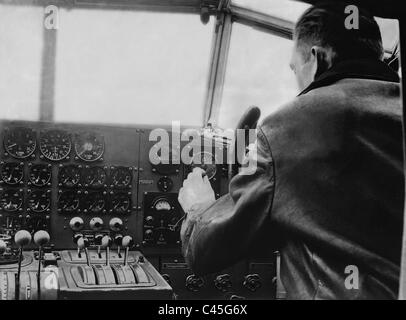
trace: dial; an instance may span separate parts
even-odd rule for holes
[[[156,154],[152,156],[155,159],[151,159],[154,163],[158,162],[159,163],[153,166],[152,171],[157,172],[163,175],[171,175],[179,172],[180,168],[180,158],[179,153],[176,149],[168,147],[162,147],[161,149],[157,150]],[[176,163],[175,159],[179,161],[179,163]]]
[[[81,168],[75,165],[68,165],[61,167],[61,168],[58,175],[58,181],[60,186],[67,187],[69,188],[77,186],[79,184],[81,177]]]
[[[105,169],[101,167],[86,167],[83,171],[82,180],[83,182],[85,187],[100,188],[106,185],[107,175]]]
[[[88,133],[77,134],[75,137],[75,143],[74,145],[76,154],[78,158],[84,161],[90,162],[95,161],[101,159],[104,152],[105,145],[103,136],[95,133],[87,132]]]
[[[112,187],[119,188],[123,188],[128,187],[131,185],[132,179],[132,173],[130,168],[124,167],[112,167],[111,170],[111,177]]]
[[[41,213],[49,210],[51,204],[50,195],[50,190],[45,191],[39,190],[31,192],[28,198],[28,206],[30,210],[37,213]]]
[[[120,192],[116,193],[111,191],[110,212],[120,214],[129,213],[131,209],[130,210],[131,204],[131,199],[129,194],[125,192]]]
[[[198,167],[204,170],[209,180],[210,180],[216,175],[217,169],[216,164],[215,157],[212,153],[208,152],[201,152],[194,155],[191,166],[192,170],[193,168]]]
[[[40,187],[48,185],[51,183],[52,170],[51,165],[43,164],[37,164],[35,165],[30,165],[29,179],[31,184],[35,186]]]
[[[165,176],[160,178],[157,183],[158,189],[163,192],[167,192],[171,190],[173,187],[173,182],[170,178]]]
[[[6,211],[11,212],[18,211],[16,210],[20,209],[23,203],[23,190],[13,190],[9,189],[11,190],[6,190],[2,192],[0,200],[0,208]]]
[[[22,182],[24,174],[24,164],[22,163],[4,163],[2,166],[0,174],[2,179],[6,184],[11,185],[16,185]]]
[[[72,213],[76,211],[78,211],[80,203],[79,193],[74,191],[63,191],[62,193],[61,191],[58,200],[58,211],[61,212]]]
[[[15,158],[21,159],[26,158],[32,155],[36,148],[36,135],[35,131],[29,128],[17,127],[12,129],[6,129],[5,136],[3,141],[6,152]]]
[[[160,198],[155,201],[154,200],[153,208],[157,211],[170,211],[172,208],[169,202],[166,198]]]
[[[69,154],[71,150],[71,141],[68,133],[62,130],[53,129],[55,130],[49,130],[41,133],[40,138],[40,150],[43,156],[47,159],[53,161],[59,161],[65,159]]]
[[[106,202],[105,192],[92,192],[87,194],[84,198],[83,203],[84,212],[87,212],[96,214],[101,212],[105,212]]]

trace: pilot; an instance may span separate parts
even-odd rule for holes
[[[403,215],[404,185],[402,151],[402,130],[399,76],[383,62],[383,48],[380,30],[373,16],[359,7],[359,28],[347,29],[345,6],[340,4],[322,4],[311,7],[301,17],[294,28],[294,50],[291,62],[301,93],[289,103],[265,118],[257,128],[256,145],[257,169],[250,175],[240,173],[231,180],[228,194],[216,200],[208,179],[197,169],[187,177],[179,194],[179,201],[187,215],[181,227],[183,254],[192,269],[198,276],[220,271],[258,251],[269,252],[279,249],[281,257],[281,279],[289,299],[396,299],[398,293]],[[256,156],[251,151],[248,156]]]

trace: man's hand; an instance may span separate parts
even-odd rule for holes
[[[183,185],[179,192],[178,200],[186,214],[200,207],[209,205],[215,201],[215,194],[210,184],[209,180],[207,176],[202,177],[205,171],[200,168],[195,168],[188,176],[186,180],[184,180]]]

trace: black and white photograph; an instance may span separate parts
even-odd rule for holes
[[[221,316],[243,320],[254,313],[254,300],[263,308],[287,300],[406,300],[405,125],[406,21],[401,1],[385,0],[0,0],[0,300],[136,300],[153,319],[215,319]]]

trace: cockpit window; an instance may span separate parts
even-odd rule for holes
[[[132,11],[75,9],[71,10],[60,9],[60,14],[56,55],[55,120],[66,122],[92,122],[130,124],[170,124],[172,120],[179,120],[182,124],[202,126],[203,119],[203,107],[207,83],[212,33],[213,29],[211,25],[203,25],[197,15]]]
[[[293,44],[290,40],[244,25],[235,23],[232,34],[222,102],[219,114],[219,127],[226,129],[234,127],[243,113],[249,106],[256,105],[261,109],[263,115],[267,115],[277,108],[294,98],[298,91],[293,72],[289,69],[290,56]]]
[[[0,5],[0,119],[29,120],[39,120],[40,89],[41,83],[41,71],[43,39],[43,9],[38,7],[28,6]]]

